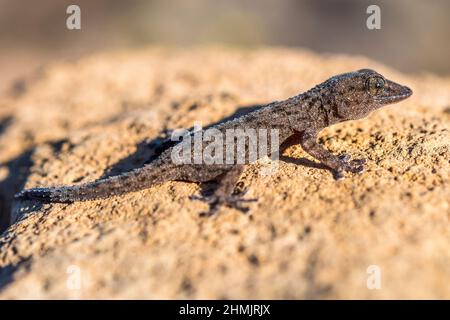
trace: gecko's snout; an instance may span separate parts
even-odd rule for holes
[[[411,96],[413,92],[409,87],[405,86],[403,86],[403,87],[405,98],[407,98]]]
[[[405,99],[411,96],[413,92],[409,87],[398,85],[401,87],[392,97],[392,101],[390,102],[397,102]]]

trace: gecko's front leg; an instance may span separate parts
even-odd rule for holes
[[[364,167],[365,159],[358,159],[350,160],[350,157],[348,155],[344,154],[340,156],[336,156],[329,151],[325,149],[322,145],[317,142],[317,131],[308,129],[301,133],[300,138],[300,143],[303,149],[309,154],[331,169],[336,180],[337,179],[344,179],[344,171],[355,173],[360,173],[364,171]]]

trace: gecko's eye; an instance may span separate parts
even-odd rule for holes
[[[382,77],[376,76],[372,77],[371,77],[367,80],[366,85],[367,90],[370,94],[374,96],[378,94],[384,87],[385,85],[385,81]]]

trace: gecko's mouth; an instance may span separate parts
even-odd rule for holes
[[[409,87],[403,86],[400,85],[390,81],[390,85],[385,95],[375,98],[375,100],[384,104],[388,104],[398,102],[403,100],[411,96],[413,92],[412,91]]]

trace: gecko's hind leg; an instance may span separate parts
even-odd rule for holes
[[[244,202],[253,202],[257,199],[246,199],[242,198],[242,194],[238,195],[234,195],[233,192],[235,186],[244,168],[244,165],[235,165],[217,178],[219,182],[218,186],[213,194],[208,196],[195,197],[191,197],[191,199],[196,200],[201,200],[207,202],[209,205],[209,211],[200,213],[203,216],[209,216],[213,215],[218,212],[221,206],[225,206],[233,208],[245,213],[250,209],[242,204]]]

